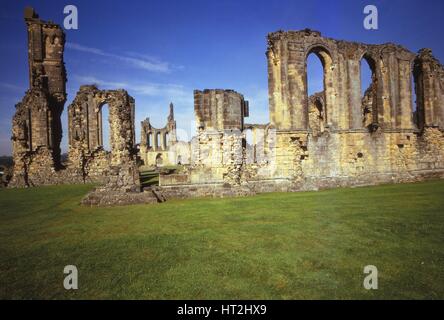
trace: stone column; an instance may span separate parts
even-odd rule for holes
[[[308,130],[308,102],[307,85],[306,62],[306,58],[304,50],[301,43],[295,41],[288,45],[289,50],[288,55],[288,104],[286,108],[286,113],[289,113],[288,122],[284,117],[283,121],[285,128],[299,130]]]
[[[387,60],[379,59],[376,62],[376,71],[375,69],[377,85],[376,104],[373,105],[377,107],[373,112],[374,123],[378,123],[380,127],[384,128],[387,127],[390,114],[390,105],[388,83],[388,71],[386,61]]]
[[[412,129],[413,127],[412,114],[413,116],[412,95],[412,82],[411,61],[405,60],[399,60],[399,73],[398,77],[399,81],[399,103],[398,110],[399,110],[397,123],[400,128],[405,129]]]
[[[361,98],[361,80],[360,61],[356,59],[351,59],[347,61],[348,81],[348,101],[349,109],[350,129],[358,129],[362,128],[362,121]]]
[[[278,33],[269,35],[269,46],[267,51],[268,67],[270,118],[270,123],[275,126],[277,130],[307,130],[308,124],[307,95],[306,94],[307,90],[305,49],[302,41],[297,38],[288,39],[287,33]]]

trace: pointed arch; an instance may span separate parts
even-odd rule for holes
[[[421,63],[419,59],[415,59],[412,72],[413,77],[412,90],[412,95],[414,98],[413,108],[413,112],[412,117],[413,117],[413,121],[417,128],[421,130],[425,127],[425,117],[424,94],[424,72]]]
[[[361,113],[362,117],[362,126],[370,129],[371,131],[375,127],[378,122],[378,99],[377,92],[378,84],[376,70],[376,62],[373,58],[369,53],[365,52],[361,57],[359,62],[360,74]]]
[[[310,47],[306,54],[305,63],[305,98],[306,104],[305,108],[307,116],[307,128],[308,126],[308,116],[310,99],[309,95],[307,67],[307,63],[309,56],[313,54],[320,60],[322,67],[322,89],[319,93],[323,98],[324,103],[323,107],[324,113],[324,120],[327,126],[329,126],[337,124],[337,120],[334,116],[334,111],[332,107],[334,105],[333,70],[334,69],[332,56],[329,49],[322,45],[315,45]],[[314,91],[309,93],[315,93]]]

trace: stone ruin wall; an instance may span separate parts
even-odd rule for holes
[[[232,196],[242,196],[252,194],[247,186],[242,186],[242,175],[244,171],[245,159],[244,119],[249,116],[249,105],[242,95],[233,90],[214,89],[194,90],[194,107],[197,133],[191,143],[191,165],[186,167],[183,173],[178,174],[160,175],[159,183],[162,192],[166,198],[183,198],[205,196],[219,197]]]
[[[116,178],[123,171],[129,172],[123,180],[118,182],[117,187],[122,188],[137,189],[138,184],[137,153],[135,146],[134,118],[135,108],[134,99],[124,90],[99,90],[95,85],[83,85],[80,89],[72,103],[68,108],[68,132],[69,138],[68,167],[76,170],[84,177],[90,181],[102,181]],[[102,109],[107,107],[109,109],[110,151],[104,150],[103,127],[108,124],[103,123]]]
[[[274,130],[267,124],[244,124],[243,138],[246,139],[245,144],[245,165],[251,165],[253,164],[258,165],[264,165],[272,161],[273,157],[274,143],[273,136],[274,138]],[[247,135],[249,131],[251,134],[251,141],[247,140]]]
[[[136,147],[134,122],[135,112],[135,100],[124,90],[100,90],[94,85],[83,85],[72,103],[68,108],[69,140],[68,166],[70,170],[75,170],[78,175],[82,175],[85,181],[94,181],[102,183],[88,194],[81,202],[86,205],[111,205],[141,203],[154,203],[159,201],[152,192],[142,192],[140,183],[138,151]],[[103,131],[103,121],[102,110],[107,107],[109,109],[110,151],[104,150]]]
[[[198,136],[193,142],[193,168],[188,178],[160,177],[164,188],[180,185],[189,190],[188,184],[228,184],[232,186],[247,186],[253,192],[309,190],[342,186],[414,181],[430,178],[444,178],[444,68],[432,55],[430,49],[423,49],[416,55],[396,44],[370,45],[323,38],[319,32],[309,30],[285,32],[281,31],[269,34],[267,55],[268,65],[270,123],[261,125],[245,125],[239,108],[231,104],[223,104],[228,100],[207,89],[207,97],[198,91],[195,95],[195,110],[198,127]],[[324,68],[324,91],[309,97],[307,91],[306,58],[312,52],[320,58]],[[372,70],[372,83],[361,98],[360,59],[366,59]],[[223,139],[230,136],[224,133],[224,116],[228,114],[234,115],[227,123],[237,123],[233,128],[237,129],[236,147],[229,141]],[[231,150],[237,171],[222,159],[227,158],[227,149]],[[413,109],[411,81],[414,80],[417,99],[417,111]],[[253,146],[245,144],[245,130],[253,130]],[[209,191],[194,188],[189,193],[205,194]],[[232,180],[225,178],[234,172],[236,178]],[[185,197],[187,193],[182,191],[179,195]],[[216,129],[209,135],[209,128]],[[192,179],[198,173],[198,178]]]
[[[369,45],[323,38],[319,32],[308,30],[269,33],[267,51],[269,82],[270,124],[276,131],[276,161],[270,168],[269,176],[277,178],[291,178],[291,188],[302,189],[313,189],[349,185],[361,185],[391,182],[414,181],[423,177],[443,177],[444,161],[444,69],[432,55],[430,50],[424,49],[417,55],[395,44]],[[324,91],[308,98],[307,89],[306,59],[311,52],[320,58],[324,68]],[[360,59],[367,59],[373,72],[372,83],[361,98]],[[417,112],[413,112],[411,80],[413,76],[416,84]]]
[[[147,118],[141,122],[141,139],[139,147],[141,160],[145,166],[154,167],[181,165],[185,165],[190,164],[190,158],[191,156],[190,143],[183,141],[178,141],[176,130],[176,122],[174,118],[174,107],[172,103],[170,103],[169,110],[169,114],[167,119],[167,123],[164,127],[159,129],[152,126],[149,118]]]
[[[63,60],[65,36],[60,26],[41,20],[32,8],[25,8],[25,19],[28,31],[29,65],[29,75],[30,87],[21,102],[16,105],[16,112],[12,121],[12,137],[14,166],[12,179],[7,186],[12,187],[22,187],[71,183],[99,182],[103,184],[100,191],[110,194],[115,191],[125,196],[115,196],[116,201],[128,202],[134,198],[130,193],[140,193],[140,185],[134,127],[134,99],[124,90],[100,90],[94,85],[82,86],[73,102],[68,108],[68,129],[69,143],[68,162],[62,163],[61,159],[60,144],[62,136],[61,116],[66,100],[66,73]],[[102,108],[106,103],[109,108],[109,119],[111,151],[105,151],[103,147],[103,137]],[[151,202],[151,197],[145,195],[144,202]],[[113,202],[110,195],[106,201]],[[135,202],[141,201],[143,197],[139,197]],[[91,204],[95,201],[91,195]]]
[[[194,170],[191,175],[191,182],[195,183],[216,181],[236,185],[240,185],[240,177],[245,156],[243,148],[244,147],[241,133],[244,127],[244,118],[248,116],[248,103],[242,95],[232,90],[209,89],[202,91],[194,90],[194,103],[197,131],[197,138],[192,148],[192,163],[194,167],[202,170]],[[211,173],[209,176],[206,168],[210,168]]]
[[[178,144],[172,106],[166,127],[161,129],[153,128],[148,120],[142,122],[141,156],[147,162],[154,161],[146,155],[168,151],[174,152],[176,161],[179,152],[189,153],[190,163],[181,174],[160,175],[160,189],[141,192],[138,168],[139,162],[134,130],[134,99],[124,90],[100,90],[94,85],[82,86],[68,110],[69,157],[67,163],[61,163],[60,144],[62,133],[60,117],[66,100],[66,75],[63,59],[65,35],[59,26],[39,19],[32,9],[25,9],[25,17],[28,33],[30,87],[21,102],[16,105],[12,133],[14,168],[9,186],[14,187],[67,183],[99,182],[103,184],[85,197],[84,204],[145,203],[163,201],[164,197],[225,196],[253,194],[257,192],[309,190],[330,187],[413,181],[444,176],[444,68],[433,56],[429,49],[423,49],[416,55],[396,44],[371,45],[334,40],[310,30],[270,33],[268,37],[267,59],[268,67],[270,124],[246,124],[243,119],[249,115],[249,105],[242,95],[232,90],[208,89],[194,92],[197,134],[187,146]],[[306,59],[311,52],[320,57],[324,70],[324,91],[308,97],[307,90]],[[360,62],[363,58],[368,62],[372,71],[372,83],[361,97]],[[104,105],[109,106],[111,151],[104,151],[102,113]],[[150,143],[150,135],[160,133],[161,143]],[[412,79],[417,99],[415,112],[412,101]],[[251,129],[253,144],[247,143],[246,134]],[[169,141],[168,147],[164,141],[167,133]],[[184,150],[170,148],[176,145]]]

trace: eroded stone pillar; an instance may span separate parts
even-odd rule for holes
[[[363,128],[362,114],[361,105],[361,73],[360,66],[361,62],[355,59],[351,59],[347,61],[349,97],[349,108],[350,112],[349,117],[350,121],[349,126],[350,129],[359,129]]]
[[[413,129],[413,116],[412,93],[412,82],[411,61],[407,60],[399,60],[399,73],[398,77],[399,81],[399,105],[398,109],[399,111],[397,125],[402,129]]]
[[[444,83],[444,68],[434,57],[430,49],[421,49],[418,54],[415,60],[414,69],[416,94],[418,102],[417,105],[417,115],[420,128],[427,127],[437,127],[444,128],[444,110],[443,103],[444,91],[443,87]]]
[[[269,92],[270,116],[270,123],[280,129],[285,130],[307,130],[308,115],[307,108],[307,98],[304,94],[306,90],[305,57],[305,53],[302,42],[296,38],[289,40],[289,36],[283,32],[277,32],[268,35],[268,51],[267,49]]]
[[[16,104],[16,111],[12,124],[12,138],[14,165],[14,173],[10,186],[25,186],[47,184],[54,172],[61,169],[60,150],[60,144],[62,137],[61,116],[66,98],[65,84],[66,80],[66,74],[63,59],[65,36],[63,30],[56,24],[41,20],[32,7],[26,7],[24,17],[28,34],[29,89],[20,103]]]

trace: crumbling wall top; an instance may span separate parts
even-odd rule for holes
[[[322,36],[321,32],[309,29],[294,31],[295,30],[286,31],[280,30],[267,34],[267,41],[268,45],[267,50],[267,55],[275,51],[281,49],[276,47],[276,43],[280,41],[288,43],[288,50],[302,52],[308,55],[314,48],[319,47],[328,52],[334,60],[337,53],[342,53],[346,56],[355,59],[361,59],[364,53],[374,57],[380,56],[387,53],[396,53],[397,57],[406,60],[412,61],[415,57],[414,53],[402,46],[394,43],[373,44],[369,44],[353,41],[338,40],[331,38]]]
[[[197,123],[199,128],[203,128],[219,130],[234,129],[243,130],[244,118],[249,116],[249,106],[243,95],[231,89],[207,89],[203,90],[194,90],[194,106]]]

